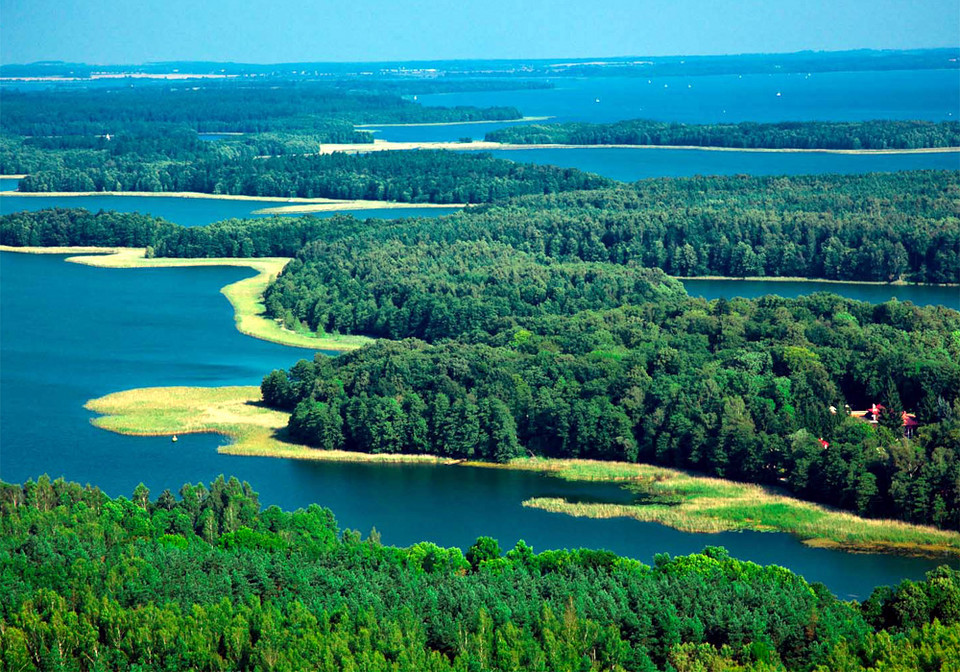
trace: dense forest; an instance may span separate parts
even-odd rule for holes
[[[835,149],[858,150],[909,149],[948,147],[960,147],[960,122],[894,121],[744,123],[691,125],[644,120],[630,120],[604,124],[572,123],[540,125],[518,125],[486,133],[486,140],[510,144],[636,145],[785,149]]]
[[[515,108],[425,107],[392,93],[377,91],[365,93],[322,84],[285,82],[252,82],[219,84],[206,82],[199,86],[182,84],[137,86],[111,89],[76,88],[57,90],[30,91],[4,89],[4,111],[0,126],[4,134],[26,136],[62,136],[120,134],[132,127],[161,124],[182,126],[201,133],[315,132],[333,118],[354,123],[414,123],[517,119],[522,116]]]
[[[226,146],[215,154],[184,161],[146,162],[134,155],[79,167],[36,171],[21,180],[18,189],[25,192],[70,191],[101,191],[192,192],[257,196],[383,200],[422,203],[483,203],[525,194],[546,194],[554,192],[596,188],[615,184],[613,180],[577,170],[530,164],[522,164],[481,154],[438,151],[375,152],[363,154],[291,155],[264,158],[230,155]]]
[[[633,185],[518,198],[468,210],[447,217],[345,224],[339,216],[327,236],[324,223],[291,218],[220,222],[209,227],[158,229],[150,243],[160,256],[293,256],[310,240],[335,241],[362,230],[368,231],[365,246],[396,239],[410,246],[422,239],[448,243],[477,240],[506,244],[533,257],[659,268],[674,276],[748,276],[799,277],[865,281],[960,282],[960,175],[953,171],[914,171],[850,176],[751,177],[742,176],[644,180]],[[337,157],[347,166],[362,166],[371,181],[420,183],[419,188],[436,188],[435,196],[470,196],[461,191],[468,182],[520,191],[534,187],[561,190],[596,178],[581,173],[547,172],[474,158],[450,164],[470,180],[454,185],[435,174],[420,181],[414,170],[400,169],[399,178],[391,177],[392,160],[389,155],[352,164],[349,157]],[[93,215],[66,211],[0,216],[0,234],[6,244],[27,245],[29,240],[55,239],[60,244],[93,244],[85,232]],[[103,233],[112,241],[115,233],[140,221],[134,216],[117,215]],[[73,229],[63,217],[85,222]]]
[[[22,485],[0,484],[0,661],[9,670],[129,670],[133,669],[262,670],[471,670],[630,671],[910,669],[932,671],[960,664],[960,573],[943,566],[922,580],[878,589],[862,603],[840,601],[826,589],[782,568],[737,561],[718,548],[675,558],[660,554],[652,567],[605,551],[581,550],[536,552],[521,540],[504,554],[496,540],[481,536],[466,553],[424,542],[403,549],[382,544],[378,532],[340,531],[331,512],[316,505],[290,513],[273,507],[261,512],[256,493],[245,483],[221,477],[209,485],[184,485],[177,496],[166,490],[153,500],[141,484],[130,498],[110,498],[97,489],[45,478]]]

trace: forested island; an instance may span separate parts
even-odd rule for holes
[[[676,559],[661,553],[651,567],[601,550],[559,550],[537,552],[520,539],[505,554],[496,540],[481,536],[466,553],[424,542],[403,549],[382,544],[375,529],[367,536],[339,528],[331,511],[315,505],[290,513],[273,506],[263,511],[250,485],[221,477],[209,484],[183,485],[178,496],[166,490],[154,499],[141,484],[130,498],[110,498],[96,488],[43,478],[20,485],[0,483],[0,571],[8,588],[0,593],[0,660],[10,670],[234,669],[503,670],[742,670],[935,669],[960,663],[960,573],[943,565],[924,580],[879,588],[862,603],[840,601],[825,588],[780,567],[737,561],[719,547]]]
[[[20,192],[190,192],[255,196],[378,200],[414,203],[484,203],[519,195],[598,188],[615,184],[610,179],[572,169],[516,163],[484,154],[461,154],[453,152],[378,152],[367,154],[294,155],[260,158],[253,156],[237,157],[225,146],[190,160],[146,162],[134,155],[103,164],[100,157],[91,157],[93,164],[61,169],[37,170],[19,182]]]
[[[484,137],[488,141],[509,144],[612,145],[715,147],[749,149],[902,150],[960,147],[960,122],[892,121],[832,122],[784,122],[780,123],[692,124],[670,123],[639,119],[604,124],[576,123],[519,125],[490,132]]]

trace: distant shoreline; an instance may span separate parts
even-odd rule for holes
[[[368,124],[356,125],[353,127],[357,129],[384,128],[391,127],[452,126],[482,124],[505,123],[519,123],[543,121],[555,118],[552,116],[530,116],[517,119],[464,121],[458,122],[438,122],[404,123]]]
[[[11,175],[0,175],[0,179],[22,179],[26,177],[28,175],[24,174],[13,174]]]
[[[270,214],[318,212],[323,211],[407,208],[464,208],[466,204],[413,203],[390,201],[380,201],[360,199],[342,200],[326,198],[279,197],[220,194],[208,194],[197,192],[146,192],[124,191],[50,192],[28,192],[13,191],[0,193],[0,195],[23,197],[94,197],[99,196],[122,197],[160,197],[173,198],[288,203],[295,204],[288,207],[265,208],[254,211],[254,214]]]
[[[513,144],[484,141],[467,142],[445,141],[390,141],[377,139],[372,143],[326,144],[321,146],[321,153],[350,152],[360,153],[376,151],[435,150],[477,151],[513,151],[543,149],[648,149],[671,150],[690,150],[767,153],[813,153],[859,155],[931,154],[960,152],[960,147],[951,147],[907,149],[862,150],[842,149],[759,148],[718,147],[689,145],[570,144]]]

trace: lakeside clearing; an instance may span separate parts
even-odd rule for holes
[[[267,286],[292,259],[283,257],[259,258],[146,258],[144,248],[81,247],[15,247],[0,245],[0,251],[36,254],[63,254],[86,255],[69,257],[64,261],[103,268],[148,268],[212,266],[250,267],[258,274],[226,286],[221,291],[233,307],[236,327],[243,334],[282,345],[319,350],[342,352],[359,348],[373,340],[362,336],[319,335],[286,329],[280,323],[266,316],[262,296]]]
[[[14,191],[0,193],[20,197],[82,197],[105,196],[128,197],[157,197],[191,199],[205,199],[239,201],[268,202],[293,204],[288,209],[282,206],[257,210],[253,214],[281,214],[285,212],[304,212],[375,209],[445,207],[451,208],[466,207],[465,204],[428,204],[358,199],[341,200],[325,198],[277,197],[222,194],[211,194],[196,192],[158,192],[112,191],[58,192],[28,192]],[[24,176],[5,176],[11,178]],[[295,209],[300,207],[313,209]]]
[[[355,125],[354,128],[359,129],[397,127],[420,127],[453,126],[502,123],[524,123],[544,121],[554,118],[553,116],[527,116],[516,119],[492,120],[484,120],[453,122],[402,123],[370,124]]]
[[[333,461],[427,463],[535,471],[572,481],[611,482],[627,488],[637,496],[636,504],[620,504],[572,502],[558,498],[533,498],[522,505],[574,516],[599,518],[624,517],[662,524],[686,532],[712,533],[735,530],[777,531],[793,534],[809,545],[858,552],[880,552],[932,556],[949,555],[960,556],[960,533],[889,520],[864,519],[856,515],[794,498],[774,488],[734,482],[646,464],[539,458],[518,458],[506,464],[461,461],[426,455],[371,454],[348,451],[326,451],[290,442],[286,437],[287,413],[264,407],[258,386],[208,388],[198,387],[164,387],[127,390],[89,401],[85,407],[102,415],[92,420],[95,426],[120,434],[150,436],[211,432],[225,435],[233,441],[218,450],[225,454]]]
[[[321,144],[320,154],[328,154],[339,152],[359,153],[381,151],[438,150],[476,151],[554,149],[639,149],[692,150],[767,153],[811,153],[869,155],[947,153],[960,152],[960,147],[925,148],[915,149],[856,150],[848,149],[746,148],[679,145],[666,145],[590,144],[586,145],[574,144],[514,144],[485,141],[464,142],[450,141],[390,141],[375,138],[374,143]]]

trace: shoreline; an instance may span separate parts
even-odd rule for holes
[[[381,209],[432,208],[466,208],[468,204],[411,203],[392,201],[380,201],[361,199],[343,200],[323,198],[278,197],[217,194],[208,194],[197,192],[145,192],[123,191],[85,192],[30,192],[10,191],[0,193],[2,195],[21,197],[75,197],[79,198],[100,196],[115,197],[158,197],[280,203],[289,203],[294,205],[256,209],[252,214],[276,214]]]
[[[922,283],[899,280],[886,282],[878,281],[841,280],[798,277],[762,276],[730,277],[732,276],[669,276],[682,282],[687,280],[704,281],[738,281],[791,282],[815,282],[846,285],[861,285],[903,287],[960,287],[960,283]]]
[[[9,175],[0,175],[0,179],[21,179],[25,178],[28,174],[13,174]]]
[[[244,201],[323,205],[343,209],[366,209],[384,207],[420,207],[419,204],[412,204],[390,201],[374,201],[361,199],[343,200],[319,197],[315,198],[236,195],[228,194],[209,194],[198,192],[154,192],[120,191],[50,192],[27,192],[14,191],[0,193],[1,194],[29,197],[79,197],[102,196],[135,197],[155,197]]]
[[[523,501],[523,506],[574,516],[599,518],[624,517],[661,524],[686,532],[710,533],[743,530],[789,533],[811,546],[855,552],[878,552],[938,557],[960,557],[960,533],[891,520],[861,518],[851,513],[795,498],[776,488],[726,480],[655,465],[570,459],[519,458],[503,464],[444,458],[434,455],[376,454],[339,450],[327,451],[290,442],[285,435],[289,414],[263,406],[259,386],[226,387],[159,387],[125,390],[87,401],[84,407],[100,415],[90,420],[96,427],[119,434],[135,436],[162,436],[197,433],[219,433],[231,441],[217,450],[225,454],[325,461],[425,464],[534,471],[572,481],[608,482],[621,485],[643,495],[645,503],[622,504],[569,502],[558,498],[536,497]]]
[[[219,289],[233,307],[235,328],[244,335],[290,347],[340,353],[360,348],[374,339],[358,336],[315,336],[289,330],[265,315],[262,297],[265,288],[292,259],[282,257],[238,258],[145,258],[145,250],[140,248],[74,246],[70,247],[15,247],[0,245],[0,251],[28,254],[65,254],[82,255],[68,257],[63,261],[90,266],[113,269],[218,266],[247,267],[257,271],[257,275],[234,282]]]
[[[512,151],[543,149],[637,149],[692,150],[738,152],[775,153],[812,153],[862,155],[918,154],[937,153],[960,153],[960,147],[951,147],[908,149],[862,150],[844,149],[759,148],[748,148],[682,145],[582,144],[564,144],[556,143],[534,144],[518,144],[491,142],[485,140],[463,143],[452,141],[390,141],[375,138],[374,143],[322,144],[320,153],[352,152],[428,150],[491,151],[507,150]]]
[[[397,127],[433,127],[448,126],[471,125],[501,123],[521,123],[543,121],[556,118],[552,116],[527,116],[517,119],[495,120],[483,120],[452,122],[434,122],[412,123],[367,124],[355,125],[354,129],[361,129]]]
[[[378,209],[402,209],[417,208],[436,209],[434,208],[457,210],[466,208],[472,205],[459,203],[449,204],[423,203],[410,203],[390,201],[373,201],[357,200],[346,205],[339,203],[319,203],[272,207],[255,210],[251,214],[259,215],[270,214],[274,215],[307,214],[314,212],[358,211]]]

